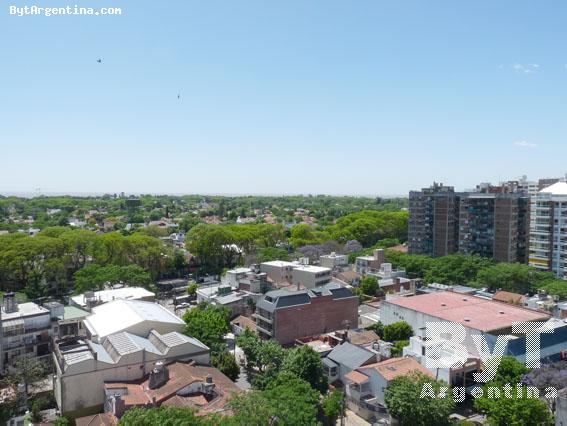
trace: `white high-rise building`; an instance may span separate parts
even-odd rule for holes
[[[539,191],[532,201],[530,223],[530,246],[529,265],[542,270],[552,271],[559,278],[567,278],[567,185],[566,181],[560,181]]]

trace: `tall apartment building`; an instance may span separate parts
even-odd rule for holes
[[[459,193],[455,193],[452,187],[447,187],[437,184],[419,191],[410,191],[410,210],[408,243],[409,253],[441,256],[457,252],[479,255],[492,258],[498,261],[515,262],[526,262],[529,224],[530,199],[525,189],[517,182],[509,182],[500,186],[493,186],[489,184],[478,185],[475,191]]]
[[[459,225],[459,252],[469,254],[478,254],[484,257],[492,258],[497,261],[508,262],[527,262],[527,233],[529,222],[529,198],[521,193],[469,193],[461,195],[460,202]]]
[[[529,265],[542,270],[551,271],[559,278],[567,278],[567,182],[557,182],[538,192],[532,205],[532,209],[530,225],[530,236]]]
[[[458,215],[459,197],[452,187],[444,186],[440,183],[434,183],[430,188],[424,188],[420,191],[411,191],[409,195],[409,209],[408,250],[409,254],[423,254],[436,257],[454,253],[458,250]]]

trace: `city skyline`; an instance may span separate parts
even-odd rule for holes
[[[268,4],[261,2],[211,4],[175,1],[162,5],[146,1],[113,3],[124,10],[121,16],[10,16],[6,10],[0,16],[0,45],[3,49],[0,157],[0,193],[64,193],[293,194],[403,195],[437,181],[465,190],[480,182],[516,179],[525,174],[530,179],[563,176],[566,171],[562,160],[567,153],[564,98],[567,93],[567,57],[562,52],[560,42],[567,34],[561,18],[567,7],[557,1],[546,8],[529,3],[480,1],[470,4],[360,1],[354,5],[336,1],[306,4],[300,0]],[[50,6],[67,6],[54,0]],[[85,1],[80,6],[101,4]]]

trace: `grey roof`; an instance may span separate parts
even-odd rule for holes
[[[330,359],[326,357],[322,358],[322,363],[330,368],[333,368],[338,367],[338,364],[333,361]]]
[[[90,342],[90,345],[93,351],[97,353],[97,357],[98,361],[103,362],[110,364],[114,363],[114,361],[108,353],[101,344]]]
[[[344,287],[340,287],[338,288],[332,289],[330,290],[333,296],[333,299],[339,299],[353,297],[358,297],[352,293],[348,288]]]
[[[128,354],[137,352],[141,350],[136,343],[129,338],[128,333],[123,332],[119,332],[114,334],[107,337],[103,344],[104,348],[108,351],[111,357],[116,361],[122,356]]]
[[[335,283],[331,282],[331,283],[308,290],[293,291],[285,290],[276,290],[267,292],[264,298],[257,302],[257,306],[269,312],[273,312],[277,308],[281,308],[304,304],[309,304],[312,297],[317,297],[323,295],[329,296],[330,294],[335,299],[339,299],[351,297],[356,297],[350,290]],[[272,302],[269,301],[271,298]]]
[[[151,343],[149,339],[145,338],[129,333],[124,333],[127,334],[131,341],[132,341],[139,347],[149,352],[161,355],[161,352]]]
[[[310,297],[307,290],[295,291],[275,290],[266,293],[265,297],[259,301],[256,306],[269,312],[273,312],[277,308],[285,307],[310,303]]]
[[[154,330],[150,334],[148,338],[163,354],[170,348],[188,343],[200,348],[205,349],[209,349],[206,345],[194,338],[177,332],[172,332],[161,335]]]
[[[337,363],[345,366],[352,370],[361,366],[373,358],[375,354],[368,350],[352,344],[348,342],[336,346],[326,357]]]
[[[243,299],[243,296],[239,294],[235,293],[230,293],[230,294],[223,296],[217,296],[216,299],[216,303],[223,305],[233,303],[239,301]]]
[[[453,291],[459,293],[469,293],[477,291],[478,289],[472,287],[461,285],[456,285],[454,286],[453,287]]]

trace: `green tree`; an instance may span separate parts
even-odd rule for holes
[[[187,289],[187,294],[191,296],[193,296],[195,295],[198,288],[198,285],[195,283],[193,283],[189,285]]]
[[[474,282],[479,271],[488,268],[495,263],[490,259],[484,258],[477,255],[453,254],[436,258],[432,261],[430,266],[423,277],[425,282],[430,283],[436,282],[450,285],[465,284]]]
[[[164,406],[150,409],[137,407],[127,410],[120,420],[118,425],[129,426],[156,426],[154,425],[167,426],[196,425],[203,425],[208,424],[206,420],[195,416],[194,411],[188,408],[182,408]]]
[[[28,394],[28,388],[29,384],[35,382],[44,378],[46,374],[45,366],[40,361],[35,358],[28,357],[24,356],[20,356],[16,361],[14,366],[17,372],[17,376],[20,381],[24,384],[26,394]]]
[[[315,389],[322,393],[326,393],[328,386],[327,377],[324,371],[320,356],[309,345],[303,345],[296,348],[289,350],[282,365],[282,371],[291,373],[310,384]]]
[[[213,356],[211,361],[212,365],[218,369],[229,378],[233,381],[236,381],[240,373],[240,368],[233,354],[226,351],[214,356]]]
[[[383,339],[384,331],[384,325],[379,321],[375,323],[366,328],[368,330],[374,331],[381,339]]]
[[[495,377],[491,380],[490,384],[504,385],[508,383],[514,385],[521,382],[524,375],[531,371],[525,366],[526,365],[515,358],[511,356],[501,357]],[[490,363],[490,360],[486,361]]]
[[[319,402],[319,393],[312,388],[309,384],[290,373],[282,373],[272,380],[265,391],[252,391],[238,396],[232,399],[229,404],[234,413],[234,420],[236,424],[266,425],[316,425]]]
[[[230,313],[229,309],[221,306],[206,303],[202,303],[186,312],[183,317],[186,324],[185,333],[197,339],[209,347],[213,355],[221,353],[225,351],[226,347],[223,336],[230,331],[230,326],[229,321]]]
[[[488,385],[483,388],[483,396],[475,398],[475,408],[480,411],[487,414],[488,420],[491,425],[498,426],[521,426],[525,425],[544,426],[551,426],[553,423],[553,418],[546,403],[537,397],[527,395],[527,388],[522,386],[519,393],[516,386],[511,387],[507,395],[504,388],[500,388],[500,393],[499,397],[488,397]]]
[[[287,250],[279,248],[273,247],[267,247],[258,249],[258,262],[266,262],[276,260],[290,261],[290,256]]]
[[[479,287],[487,287],[492,290],[500,289],[512,292],[523,294],[532,291],[537,279],[538,272],[526,265],[517,263],[498,263],[498,264],[479,270],[477,275],[476,282]]]
[[[326,395],[322,402],[322,408],[325,415],[329,420],[329,423],[332,425],[336,424],[336,421],[339,416],[342,415],[345,402],[344,397],[344,393],[338,389],[334,389],[333,391]]]
[[[362,279],[359,287],[363,294],[369,295],[370,296],[374,296],[376,293],[378,289],[378,282],[376,277],[372,276],[366,276],[362,278]]]
[[[75,274],[75,293],[80,294],[89,291],[102,290],[107,282],[113,284],[122,283],[131,286],[141,286],[146,288],[150,287],[153,281],[149,273],[139,266],[135,265],[120,266],[114,265],[104,266],[92,264],[78,270]]]
[[[234,253],[230,248],[235,242],[235,237],[226,227],[217,225],[198,224],[189,231],[186,236],[186,245],[190,252],[199,258],[205,270],[211,272],[218,272],[225,266],[234,266]]]
[[[73,421],[66,417],[62,416],[58,417],[55,417],[57,418],[53,421],[53,425],[56,426],[71,426],[75,423]]]
[[[454,407],[454,402],[451,392],[447,392],[445,397],[439,397],[439,390],[442,386],[446,386],[444,382],[437,381],[422,373],[415,371],[406,375],[395,378],[389,385],[386,391],[385,397],[385,401],[389,411],[392,416],[399,421],[401,426],[410,425],[424,426],[435,425],[447,425],[450,423],[448,418]],[[422,392],[425,385],[430,386],[436,397],[431,397],[426,395],[422,397]]]
[[[398,340],[400,341],[395,341],[393,346],[391,350],[391,356],[394,357],[401,357],[403,354],[403,348],[409,345],[409,340]]]
[[[406,321],[400,321],[384,326],[383,336],[381,336],[383,340],[391,342],[408,340],[413,335],[413,331],[411,327]]]

